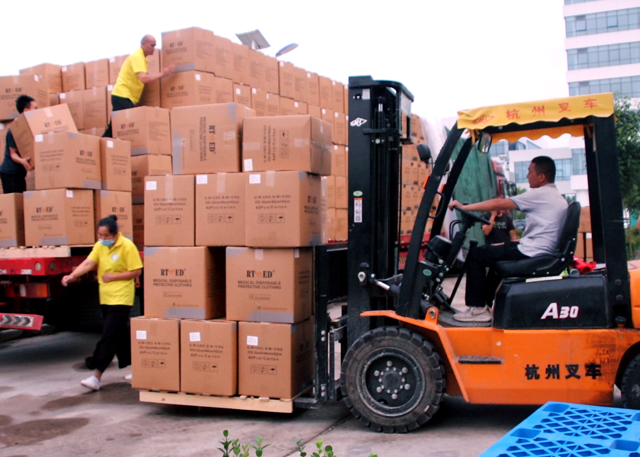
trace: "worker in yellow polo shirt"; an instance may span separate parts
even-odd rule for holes
[[[115,85],[112,91],[111,99],[112,105],[112,111],[116,111],[133,108],[140,100],[145,84],[158,80],[174,72],[175,68],[173,64],[166,67],[158,74],[148,74],[148,66],[147,57],[153,54],[156,46],[156,41],[154,37],[150,35],[145,35],[141,41],[141,46],[126,59],[121,68]],[[112,126],[110,121],[109,124],[102,137],[112,137]]]
[[[136,279],[140,277],[143,266],[138,250],[133,242],[123,236],[118,230],[117,217],[113,215],[99,220],[97,231],[98,241],[87,258],[69,275],[63,276],[62,285],[66,286],[97,267],[100,300],[104,322],[102,336],[92,356],[85,361],[87,368],[95,370],[93,375],[81,381],[82,385],[94,391],[100,390],[101,376],[117,355],[119,368],[125,368],[131,364],[131,354],[129,321],[130,311],[134,303]]]

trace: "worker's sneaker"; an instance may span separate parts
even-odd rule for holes
[[[128,381],[132,381],[132,375],[131,373],[127,375],[124,378],[124,380]]]
[[[454,319],[461,322],[491,322],[493,317],[491,311],[486,305],[485,307],[470,307],[464,312],[455,313],[453,316]]]
[[[81,381],[81,385],[85,387],[94,391],[96,391],[100,390],[100,380],[95,376],[93,375]]]

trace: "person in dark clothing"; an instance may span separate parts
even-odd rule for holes
[[[6,144],[4,154],[4,158],[0,167],[0,179],[2,183],[3,193],[22,193],[26,191],[26,183],[25,178],[28,172],[34,170],[29,157],[25,158],[21,157],[10,128],[6,135]],[[32,97],[25,95],[17,97],[16,104],[16,108],[19,113],[37,109],[36,101]]]
[[[505,211],[499,210],[497,211],[486,212],[483,216],[485,219],[489,220],[490,224],[482,226],[482,230],[485,236],[485,245],[499,244],[511,241],[517,241],[517,237],[513,223],[512,217]]]

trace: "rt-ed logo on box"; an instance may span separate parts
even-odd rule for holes
[[[247,277],[250,278],[272,278],[274,274],[274,270],[270,271],[267,270],[263,271],[247,270]]]
[[[160,269],[160,276],[184,276],[186,272],[186,269]]]

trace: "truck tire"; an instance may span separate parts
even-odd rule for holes
[[[621,386],[622,401],[624,408],[640,410],[640,353],[634,357],[626,368],[622,379]]]
[[[426,423],[437,411],[443,398],[445,389],[445,371],[440,357],[431,344],[421,335],[404,328],[394,327],[383,327],[368,332],[358,339],[347,352],[342,365],[341,374],[341,390],[346,404],[354,416],[367,426],[379,432],[392,433],[403,433],[416,429]]]

